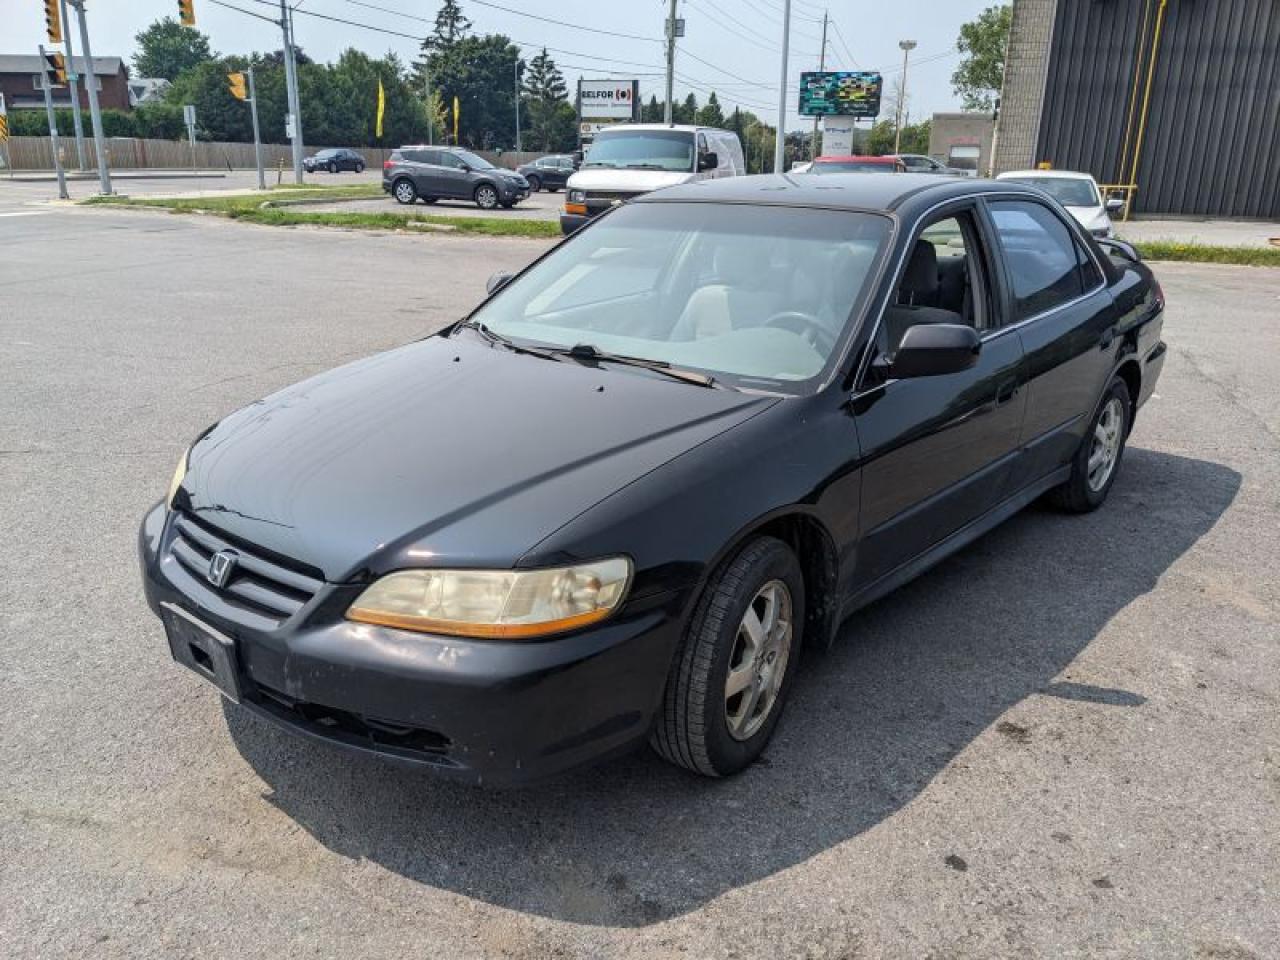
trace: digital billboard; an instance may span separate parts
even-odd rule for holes
[[[874,119],[880,112],[882,74],[869,72],[827,71],[823,72],[805,72],[801,74],[799,111],[802,116],[847,116],[859,119]]]

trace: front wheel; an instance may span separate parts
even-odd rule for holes
[[[499,203],[498,193],[494,187],[488,184],[482,184],[475,190],[474,199],[477,206],[484,210],[493,210]]]
[[[366,166],[362,163],[357,163],[354,169],[357,174],[362,174]]]
[[[393,186],[393,196],[400,204],[409,205],[413,204],[417,198],[417,193],[416,189],[411,181],[407,179],[399,179]]]
[[[1118,475],[1125,444],[1131,424],[1131,398],[1125,381],[1116,376],[1111,382],[1072,461],[1069,479],[1050,493],[1051,500],[1058,506],[1071,512],[1084,513],[1098,508],[1105,500]]]
[[[798,658],[803,632],[805,595],[798,563],[790,547],[775,538],[763,537],[748,543],[707,585],[671,667],[658,720],[649,742],[664,759],[706,776],[727,776],[743,770],[762,753],[778,723]]]
[[[539,177],[532,175],[526,178],[528,183],[530,192],[535,193],[539,192],[542,188],[542,183]]]

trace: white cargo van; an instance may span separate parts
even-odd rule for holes
[[[567,182],[565,207],[560,218],[563,233],[569,234],[603,211],[632,197],[664,187],[698,180],[746,175],[742,144],[734,132],[709,127],[650,124],[619,124],[598,133],[586,152],[581,167]]]

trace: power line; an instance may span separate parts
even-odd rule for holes
[[[656,38],[637,35],[573,23],[522,11],[485,0],[468,0],[478,5],[495,9],[518,16],[563,27],[601,35],[652,42],[658,42]],[[346,3],[433,25],[434,20],[398,10],[369,3],[364,0],[345,0]]]
[[[830,22],[843,51],[849,62],[855,69],[862,69],[857,60],[853,55],[849,46],[837,22],[833,18]]]
[[[224,0],[208,0],[212,4],[236,11],[241,13],[270,23],[278,27],[280,25],[279,21],[270,18],[223,1]]]

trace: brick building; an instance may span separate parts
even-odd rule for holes
[[[44,100],[40,82],[41,60],[38,54],[0,54],[0,91],[4,96],[9,110],[44,109]],[[100,106],[104,109],[130,110],[131,106],[127,69],[120,57],[93,57],[93,70]],[[79,88],[81,107],[89,109],[88,92],[84,81],[86,74],[84,58],[76,56],[74,60],[75,66],[82,79]],[[52,92],[54,108],[71,108],[70,87],[55,87]]]

